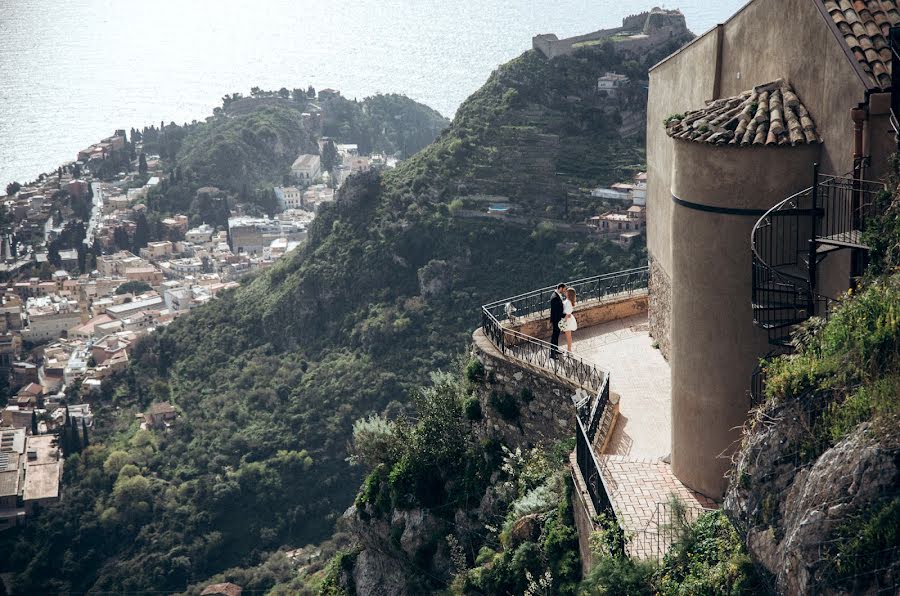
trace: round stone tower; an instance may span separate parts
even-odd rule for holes
[[[690,488],[718,500],[728,484],[724,478],[749,408],[749,380],[756,363],[769,349],[766,332],[754,326],[751,299],[751,230],[768,208],[812,184],[812,164],[818,159],[820,140],[809,114],[787,83],[777,81],[732,98],[718,100],[667,123],[667,132],[674,140],[672,179],[672,298],[670,363],[672,379],[672,468],[677,477]]]

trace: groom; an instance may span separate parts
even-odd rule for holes
[[[560,334],[559,323],[564,316],[563,297],[565,293],[567,286],[561,283],[557,287],[552,296],[550,302],[550,317],[552,329],[551,343],[552,345],[550,357],[554,359],[558,358],[560,352],[558,346]]]

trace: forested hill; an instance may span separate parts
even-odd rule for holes
[[[80,591],[176,591],[232,568],[251,568],[280,547],[297,547],[329,537],[335,518],[352,502],[363,472],[345,462],[352,422],[374,411],[393,417],[411,415],[409,391],[462,352],[478,320],[478,303],[550,283],[644,264],[643,251],[625,252],[604,241],[568,235],[546,223],[526,226],[458,215],[460,195],[500,192],[522,198],[537,211],[558,209],[564,197],[530,191],[531,185],[551,187],[546,178],[559,167],[586,168],[571,180],[613,180],[621,167],[605,160],[631,147],[630,160],[640,167],[641,136],[622,139],[610,117],[568,98],[577,87],[584,97],[606,69],[630,69],[639,76],[670,48],[631,63],[602,47],[550,62],[532,51],[498,69],[464,105],[436,142],[386,174],[352,176],[336,201],[315,218],[308,244],[253,281],[149,337],[134,351],[130,368],[103,391],[91,446],[65,463],[65,498],[36,517],[18,537],[0,536],[5,561],[0,571],[13,571],[16,593]],[[138,430],[134,415],[156,400],[172,400],[181,414],[167,434]],[[244,577],[245,588],[268,589],[285,569]],[[554,150],[526,157],[536,140],[548,135],[557,138]]]
[[[290,167],[299,153],[318,154],[317,138],[327,135],[339,143],[356,143],[363,154],[379,153],[405,158],[428,146],[450,122],[432,109],[409,98],[397,94],[371,96],[359,101],[347,99],[337,93],[323,94],[323,99],[314,99],[298,88],[292,94],[284,88],[281,92],[257,92],[266,95],[244,98],[237,94],[225,96],[224,107],[216,109],[214,116],[206,121],[181,127],[173,124],[161,128],[160,136],[166,140],[158,148],[153,136],[144,140],[148,150],[176,156],[170,163],[170,175],[148,200],[148,207],[166,215],[178,212],[189,214],[195,223],[223,224],[227,216],[199,208],[195,201],[198,187],[212,186],[233,194],[243,203],[254,203],[254,192],[280,185],[289,181]],[[310,117],[310,111],[323,116]]]

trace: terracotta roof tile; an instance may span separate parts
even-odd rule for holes
[[[900,11],[897,0],[820,0],[842,35],[871,83],[883,89],[891,87],[891,55],[888,38],[891,26],[900,24]]]
[[[816,143],[820,141],[815,125],[808,111],[802,104],[790,85],[780,80],[754,88],[737,96],[709,102],[704,108],[686,113],[682,118],[667,122],[667,134],[674,138],[721,145],[760,146],[785,146]]]

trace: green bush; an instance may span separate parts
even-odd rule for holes
[[[852,589],[852,577],[887,568],[896,563],[896,550],[900,545],[900,497],[894,497],[849,516],[835,531],[837,540],[829,543],[824,556],[830,567],[828,574],[830,580],[845,588]]]
[[[378,516],[382,515],[388,511],[391,504],[390,495],[386,485],[387,475],[387,468],[384,464],[380,464],[367,475],[359,492],[356,498],[355,503],[360,515],[365,520],[368,516],[368,511],[367,506],[371,506],[371,512]]]
[[[517,421],[520,415],[519,407],[515,397],[507,393],[502,393],[494,391],[489,398],[489,403],[494,410],[500,415],[502,419],[508,422],[513,422]]]
[[[358,551],[339,551],[331,560],[325,570],[325,576],[319,588],[319,592],[320,596],[355,596],[355,590],[352,581],[349,580],[352,576],[353,569],[358,555]]]
[[[652,563],[633,560],[624,556],[620,557],[605,556],[597,558],[589,575],[581,584],[582,593],[599,596],[652,596],[654,592],[652,585],[652,577],[656,567]]]
[[[669,548],[655,577],[655,588],[659,594],[683,596],[698,594],[728,594],[733,595],[752,594],[761,589],[752,564],[737,533],[722,511],[718,510],[703,515],[688,528],[684,536]]]
[[[873,421],[875,430],[890,429],[900,415],[900,401],[896,397],[900,390],[900,275],[872,280],[864,290],[844,300],[826,323],[802,328],[795,337],[797,352],[790,356],[780,357],[766,364],[767,375],[766,398],[777,401],[802,399],[819,406],[809,423],[809,431],[797,446],[804,460],[811,460],[848,435],[862,422]]]
[[[466,377],[469,381],[474,383],[479,382],[484,379],[485,373],[485,368],[481,361],[476,358],[471,358],[466,366],[465,373]]]
[[[481,405],[479,399],[473,396],[466,400],[464,407],[464,412],[467,419],[471,421],[480,421],[483,417]]]

